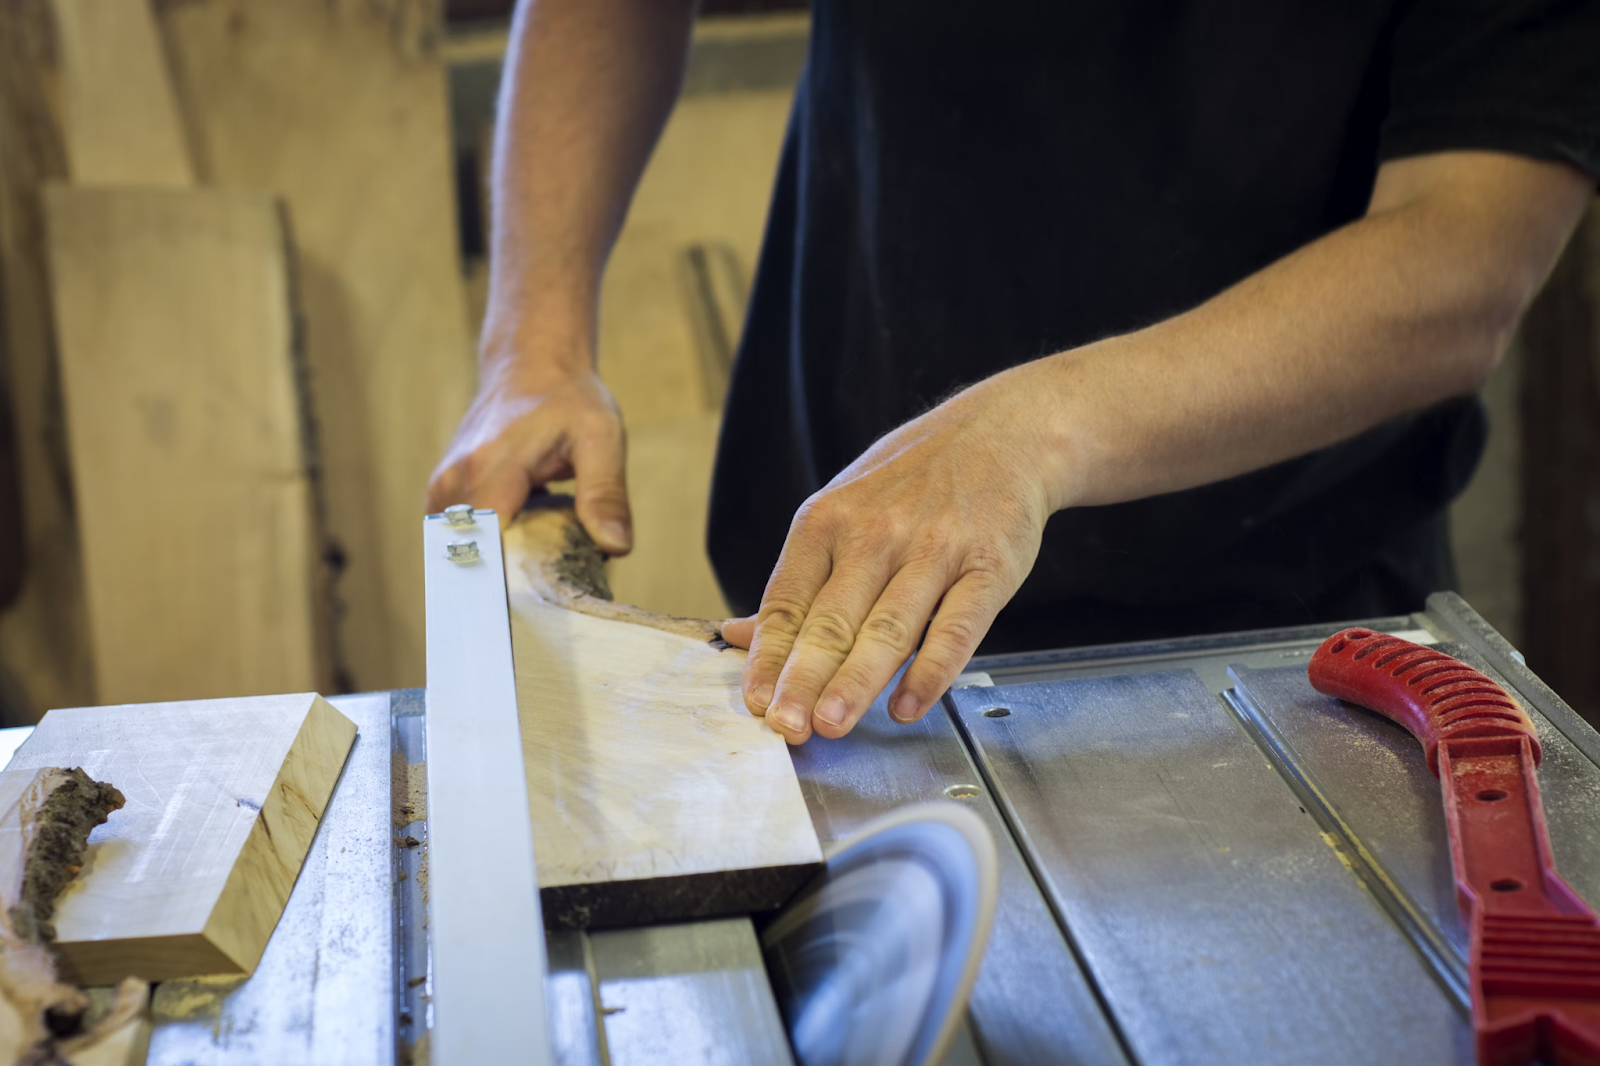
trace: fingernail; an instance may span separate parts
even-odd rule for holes
[[[770,710],[767,716],[785,730],[794,733],[799,733],[803,731],[805,726],[805,716],[803,711],[797,706],[793,704],[784,704],[774,709]]]
[[[750,700],[758,707],[764,710],[770,706],[774,693],[774,686],[770,683],[759,686],[750,692]]]
[[[911,693],[903,693],[895,697],[890,706],[890,714],[896,720],[902,722],[910,722],[916,717],[918,709],[918,701]]]
[[[628,546],[631,542],[631,531],[628,525],[619,521],[610,520],[599,522],[599,529],[606,540],[611,544],[618,547]]]
[[[847,714],[847,709],[843,701],[836,697],[828,697],[818,704],[815,713],[816,718],[830,725],[838,725],[843,722]]]

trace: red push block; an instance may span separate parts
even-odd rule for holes
[[[1429,767],[1441,782],[1459,904],[1470,931],[1470,974],[1479,1066],[1600,1066],[1600,918],[1555,872],[1536,774],[1541,752],[1534,725],[1518,702],[1486,675],[1437,650],[1359,627],[1335,634],[1321,645],[1308,665],[1311,683],[1318,691],[1371,709],[1403,725],[1424,744]]]

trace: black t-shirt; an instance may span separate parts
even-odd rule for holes
[[[808,63],[795,103],[745,333],[730,387],[712,494],[709,550],[733,610],[754,611],[797,507],[878,437],[964,386],[1011,365],[1151,323],[1185,310],[1364,212],[1379,161],[1448,149],[1492,149],[1563,161],[1600,174],[1600,0],[1115,0],[951,2],[947,0],[817,0]],[[1124,504],[1064,511],[1050,519],[1036,568],[992,629],[984,651],[1082,644],[1370,616],[1419,609],[1427,592],[1453,584],[1442,511],[1469,479],[1482,447],[1486,420],[1477,400],[1459,399],[1386,425],[1334,447],[1210,486]]]

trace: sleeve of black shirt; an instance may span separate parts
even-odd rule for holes
[[[1600,0],[1416,0],[1400,19],[1394,35],[1389,112],[1381,133],[1379,160],[1452,150],[1494,150],[1565,162],[1600,178]]]

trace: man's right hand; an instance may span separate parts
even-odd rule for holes
[[[478,393],[429,483],[427,501],[429,513],[460,502],[494,510],[506,520],[520,510],[529,493],[549,482],[576,478],[576,511],[581,522],[602,549],[612,555],[625,554],[632,546],[632,527],[625,480],[625,435],[620,413],[609,390],[592,370],[554,371],[486,370]]]

